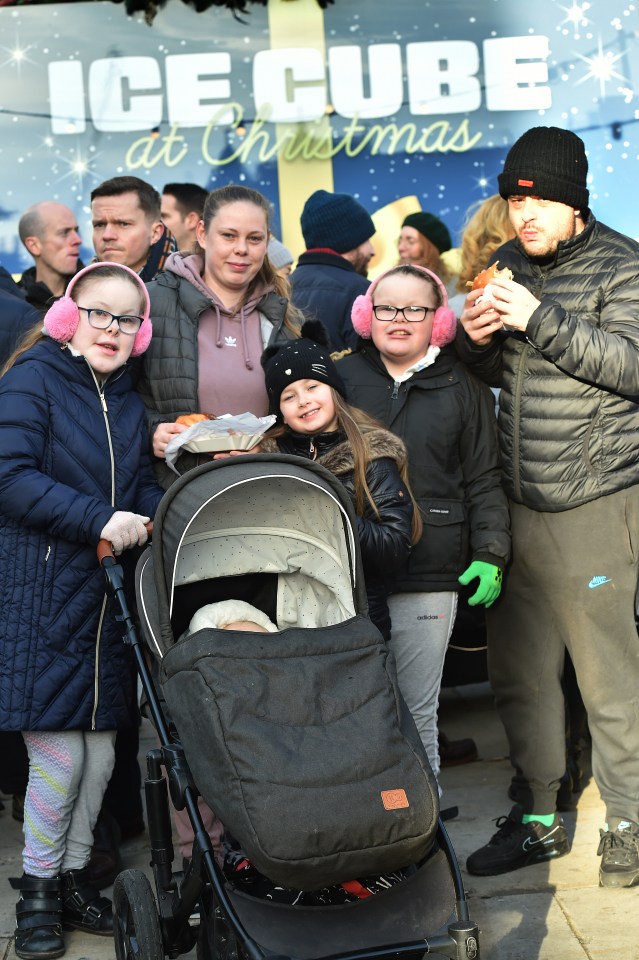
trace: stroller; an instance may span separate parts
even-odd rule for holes
[[[438,791],[414,724],[397,688],[392,657],[375,627],[368,621],[355,515],[347,493],[331,473],[313,462],[282,455],[249,455],[198,466],[173,484],[163,498],[155,518],[152,544],[142,553],[135,572],[138,613],[147,649],[143,650],[124,594],[122,569],[103,540],[98,552],[109,590],[119,606],[125,641],[132,647],[160,747],[148,752],[145,792],[155,894],[144,872],[126,869],[116,879],[113,894],[116,960],[160,960],[197,950],[198,960],[325,960],[367,960],[435,953],[457,960],[479,958],[478,928],[470,919],[459,866],[439,816]],[[196,802],[200,792],[262,874],[285,886],[304,889],[411,865],[402,881],[374,896],[338,905],[291,905],[253,896],[228,881],[216,859]],[[188,634],[189,621],[204,604],[223,599],[244,600],[261,609],[281,632],[262,634],[204,629]],[[185,868],[174,870],[169,798],[176,810],[186,810],[194,831],[192,858]],[[149,649],[155,657],[154,668],[147,664]]]

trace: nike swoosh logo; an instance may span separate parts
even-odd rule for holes
[[[611,582],[612,578],[608,578],[604,576],[594,576],[591,580],[587,586],[592,589],[597,587],[607,582]]]
[[[532,837],[528,837],[523,841],[522,848],[525,850],[530,850],[540,846],[544,846],[555,841],[553,834],[557,833],[558,827],[556,826],[550,833],[539,839],[533,839]]]

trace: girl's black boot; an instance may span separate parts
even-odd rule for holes
[[[70,870],[62,873],[62,920],[65,929],[72,928],[103,936],[111,936],[113,932],[113,917],[111,901],[105,897],[101,896],[99,891],[90,879],[88,867],[78,870]]]
[[[39,878],[24,873],[21,878],[10,878],[11,887],[20,890],[21,894],[16,906],[16,914],[15,953],[24,960],[52,960],[63,955],[65,951],[62,927],[61,877]]]

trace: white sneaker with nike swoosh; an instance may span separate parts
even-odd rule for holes
[[[570,846],[562,818],[558,814],[554,815],[553,823],[548,827],[535,820],[526,824],[521,823],[522,809],[519,805],[515,805],[508,815],[497,819],[497,831],[487,844],[470,855],[466,865],[469,873],[481,876],[493,876],[512,871],[529,865],[563,856],[570,851]]]

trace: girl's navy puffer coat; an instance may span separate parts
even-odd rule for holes
[[[128,648],[123,644],[121,625],[115,622],[115,602],[105,598],[105,581],[95,551],[102,529],[117,509],[153,516],[163,492],[153,478],[143,403],[132,389],[128,371],[116,371],[101,389],[85,359],[45,339],[24,354],[0,380],[0,658],[0,730],[111,730],[132,724],[136,715],[135,676]]]

